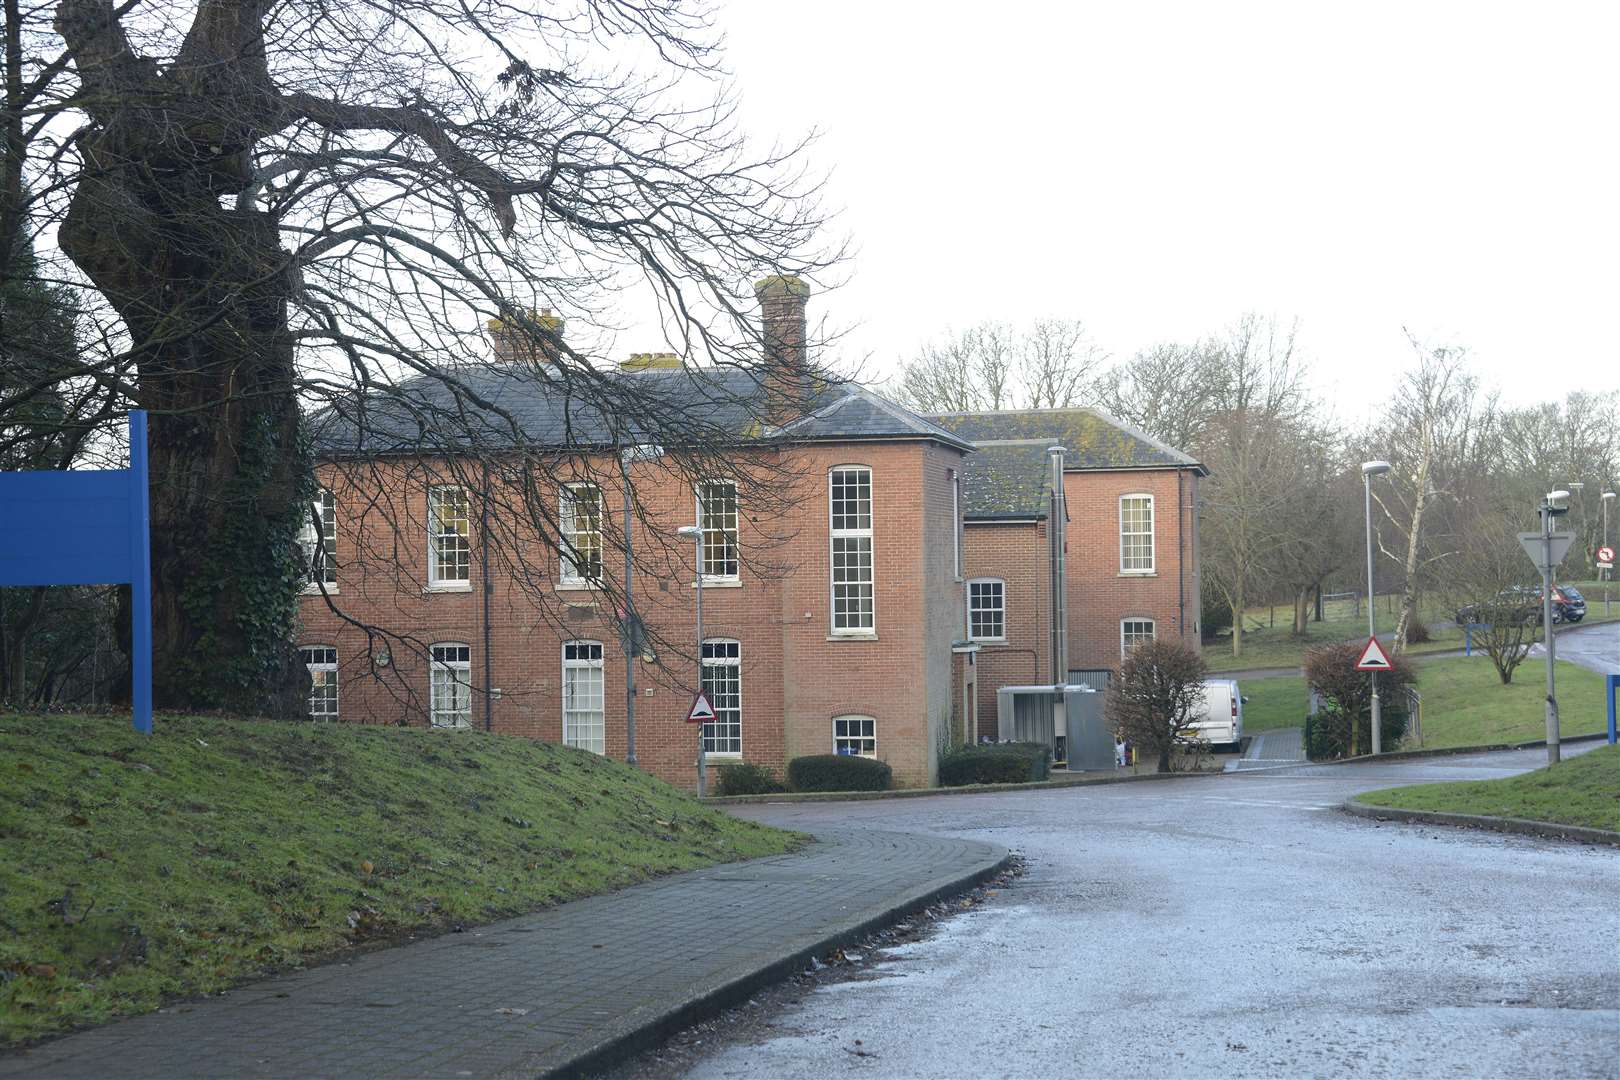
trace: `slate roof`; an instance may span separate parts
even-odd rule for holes
[[[425,425],[440,433],[430,444],[434,450],[523,447],[585,450],[614,446],[648,437],[669,445],[677,445],[682,430],[698,432],[702,437],[799,441],[926,438],[971,451],[968,440],[853,383],[825,383],[813,397],[808,413],[777,428],[764,428],[759,422],[764,394],[760,369],[690,368],[603,372],[589,402],[569,396],[564,387],[529,367],[479,365],[413,378],[398,385],[340,401],[310,418],[316,453],[325,457],[413,453],[428,445],[421,433]]]
[[[963,482],[966,515],[978,519],[1045,517],[1047,510],[1048,447],[1061,444],[1065,449],[1065,471],[1084,471],[1185,468],[1204,473],[1208,471],[1196,459],[1096,409],[1066,409],[934,414],[929,418],[973,443],[976,451],[965,460]]]

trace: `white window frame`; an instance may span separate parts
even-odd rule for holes
[[[875,521],[875,499],[873,471],[869,466],[853,464],[836,465],[828,470],[829,552],[829,593],[830,635],[837,637],[876,637],[875,592],[875,546],[873,525]],[[838,527],[834,494],[836,478],[845,473],[865,474],[867,527]],[[870,592],[870,617],[863,626],[858,619],[840,625],[839,592],[841,586],[858,590],[863,585]],[[865,543],[866,576],[839,582],[839,541],[859,543],[863,539]],[[856,614],[860,615],[858,591],[854,594],[857,601]],[[847,602],[844,616],[847,620],[849,609]]]
[[[1144,643],[1156,640],[1156,619],[1135,616],[1120,619],[1120,653],[1122,661],[1128,656],[1132,648]],[[1140,632],[1130,633],[1126,628],[1132,624],[1147,626],[1147,632],[1144,637]]]
[[[736,481],[728,479],[700,481],[694,488],[697,521],[702,531],[701,570],[705,584],[735,583],[740,581],[740,554],[739,541],[740,511]],[[705,502],[705,496],[709,488],[729,488],[731,496],[730,524],[725,521],[726,514],[720,514],[718,525],[712,526]],[[724,572],[727,560],[723,556],[711,559],[711,549],[722,541],[730,548],[729,572]],[[720,564],[721,573],[710,573],[711,562]]]
[[[965,601],[967,612],[967,628],[969,640],[980,642],[1006,642],[1006,591],[1004,579],[989,577],[971,578],[965,585]],[[983,611],[996,610],[1001,631],[1000,635],[986,635],[975,633],[974,614],[976,610]],[[999,602],[994,608],[983,607],[976,608],[974,604],[974,587],[992,585],[996,585]]]
[[[703,642],[702,686],[716,714],[716,720],[702,723],[702,745],[705,758],[742,758],[742,703],[741,646],[739,640],[727,638],[709,638]],[[720,685],[722,678],[729,682],[729,686]]]
[[[872,716],[861,714],[848,714],[835,717],[833,721],[833,754],[844,753],[844,746],[859,747],[852,756],[877,758],[876,720]],[[852,729],[851,725],[859,725]]]
[[[429,588],[457,591],[470,590],[470,503],[466,489],[458,485],[433,485],[428,488],[428,526]],[[453,504],[449,510],[460,513],[450,519],[447,527],[445,506],[447,501]]]
[[[588,640],[565,641],[561,648],[562,722],[563,744],[605,755],[605,667],[603,646],[600,641]]]
[[[471,727],[472,716],[470,646],[460,642],[439,642],[430,646],[429,724],[431,728],[446,730],[465,730]]]
[[[319,593],[324,583],[327,592],[333,592],[337,583],[335,549],[335,497],[331,489],[321,488],[311,503],[312,515],[304,518],[300,525],[298,540],[305,569],[305,583],[302,590],[307,593]],[[321,522],[318,533],[314,523],[316,516]]]
[[[1155,537],[1156,517],[1155,499],[1153,495],[1145,492],[1136,492],[1120,495],[1118,502],[1119,569],[1120,575],[1151,575],[1156,573],[1156,541]],[[1126,507],[1127,501],[1146,501],[1147,527],[1145,533],[1139,530],[1127,531]],[[1146,536],[1146,565],[1131,565],[1134,555],[1128,553],[1128,538],[1138,538]]]
[[[599,587],[605,564],[605,553],[603,531],[605,504],[602,486],[593,482],[568,482],[560,486],[558,525],[562,534],[560,580],[566,585],[576,587]],[[581,528],[576,509],[586,501],[580,497],[588,493],[594,498],[596,519],[593,527]],[[586,563],[584,567],[569,553],[568,546],[585,558]],[[595,567],[589,564],[594,553]]]
[[[308,714],[311,722],[337,722],[340,718],[340,685],[338,677],[337,652],[335,647],[322,644],[312,644],[299,647],[300,657],[311,677]]]

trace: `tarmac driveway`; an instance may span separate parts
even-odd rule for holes
[[[1400,783],[1509,775],[1544,763],[1544,750],[1392,763],[1324,766],[1092,788],[851,803],[739,807],[741,815],[790,827],[826,821],[990,839],[1025,853],[1029,873],[982,908],[947,921],[934,937],[891,953],[876,979],[827,986],[739,1037],[699,1061],[691,1074],[705,1077],[956,1076],[1618,1076],[1620,1057],[1620,850],[1443,828],[1376,823],[1348,817],[1335,807],[1353,792]]]

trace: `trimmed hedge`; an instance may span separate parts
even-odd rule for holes
[[[723,796],[769,794],[782,792],[787,789],[776,780],[773,772],[767,767],[750,763],[728,763],[718,765],[718,775],[714,795]]]
[[[788,767],[788,778],[793,790],[805,792],[879,791],[890,789],[892,781],[892,770],[887,763],[870,758],[852,755],[825,754],[800,757],[790,760]]]
[[[939,762],[939,786],[962,786],[976,784],[1021,783],[1045,780],[1050,776],[1051,747],[1037,743],[1003,743],[966,746],[952,752]]]

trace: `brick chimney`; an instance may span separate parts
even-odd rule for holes
[[[807,346],[806,304],[811,292],[810,286],[796,275],[772,275],[755,282],[754,289],[761,306],[765,404],[765,418],[774,423],[784,423],[802,414],[813,389]]]
[[[497,317],[489,320],[486,327],[488,336],[496,362],[503,365],[542,366],[555,363],[560,355],[559,345],[563,337],[564,320],[544,307],[538,313],[529,310],[528,317],[548,338],[537,343],[524,326]]]

